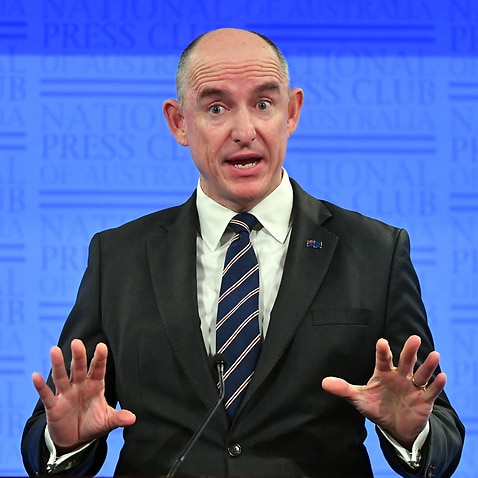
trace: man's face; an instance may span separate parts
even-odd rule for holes
[[[235,211],[248,211],[277,187],[281,180],[281,169],[286,153],[287,139],[297,126],[302,100],[302,91],[297,89],[289,93],[287,82],[276,55],[271,47],[256,35],[238,30],[219,30],[204,37],[196,47],[190,59],[183,105],[175,104],[178,115],[175,128],[168,119],[171,130],[180,144],[189,146],[193,160],[200,173],[200,184],[205,194],[219,203]],[[166,103],[164,108],[167,119],[168,113]]]

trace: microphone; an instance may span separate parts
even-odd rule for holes
[[[219,379],[219,397],[216,403],[210,409],[200,425],[195,432],[167,474],[167,478],[172,478],[175,474],[189,453],[216,411],[223,402],[225,391],[224,377],[225,359],[222,354],[216,354],[213,358],[214,365],[217,371]]]

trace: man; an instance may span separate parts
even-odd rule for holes
[[[182,55],[177,76],[178,100],[166,100],[163,109],[171,132],[181,145],[188,146],[200,176],[198,189],[184,205],[159,212],[94,236],[90,246],[89,261],[75,304],[56,347],[51,350],[52,371],[48,386],[38,373],[32,379],[41,399],[25,429],[21,448],[28,473],[67,472],[73,475],[97,473],[104,459],[106,434],[115,427],[124,427],[124,444],[115,473],[122,475],[165,475],[219,395],[210,357],[223,348],[216,333],[221,274],[232,233],[225,229],[236,213],[252,213],[260,223],[249,233],[260,270],[259,319],[261,348],[251,381],[243,384],[241,400],[234,415],[221,406],[177,472],[189,476],[279,477],[373,477],[365,446],[365,417],[375,422],[386,459],[401,476],[451,476],[458,463],[465,431],[443,390],[447,378],[440,372],[411,260],[407,233],[310,197],[282,169],[288,138],[297,127],[304,96],[300,88],[289,89],[287,64],[273,43],[256,33],[225,28],[204,35],[191,44]]]

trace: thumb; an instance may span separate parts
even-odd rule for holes
[[[322,380],[322,388],[326,391],[332,394],[349,400],[353,399],[355,395],[355,391],[352,385],[343,379],[336,377],[327,377]]]
[[[134,424],[136,420],[135,414],[126,409],[116,411],[112,415],[110,419],[110,423],[111,429],[115,429],[119,427],[125,427],[130,426]]]

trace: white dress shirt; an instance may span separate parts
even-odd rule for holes
[[[293,191],[287,174],[284,170],[282,181],[277,188],[249,212],[257,218],[260,224],[251,233],[250,237],[258,261],[260,286],[259,299],[259,324],[263,339],[266,335],[271,313],[279,288],[290,238]],[[197,193],[197,208],[199,217],[200,229],[197,240],[197,265],[198,307],[201,323],[201,327],[206,349],[211,356],[216,353],[216,333],[215,329],[219,294],[226,253],[234,234],[228,226],[229,222],[237,213],[222,206],[207,196],[198,184]]]

